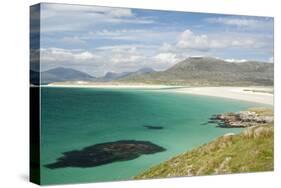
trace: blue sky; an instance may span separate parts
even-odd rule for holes
[[[228,61],[234,61],[256,60],[260,61],[273,62],[273,18],[263,17],[237,16],[229,15],[163,11],[120,8],[55,4],[41,4],[41,68],[45,70],[57,67],[68,67],[83,71],[95,76],[103,76],[107,71],[116,72],[133,71],[145,67],[150,67],[156,70],[164,70],[172,66],[176,63],[191,56],[210,56],[227,60]]]

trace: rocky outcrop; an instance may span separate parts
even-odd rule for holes
[[[266,124],[273,123],[274,119],[274,117],[270,115],[261,115],[253,111],[242,111],[240,112],[235,112],[237,113],[229,112],[231,113],[226,113],[215,115],[212,117],[210,119],[209,123],[217,123],[219,127],[237,128],[240,127],[242,128],[254,126]]]

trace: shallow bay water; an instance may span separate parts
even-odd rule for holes
[[[106,181],[127,180],[147,169],[176,155],[184,152],[208,142],[226,133],[238,133],[242,129],[235,129],[219,128],[214,124],[205,124],[212,115],[225,112],[246,110],[247,108],[261,106],[257,104],[221,98],[191,95],[168,92],[161,92],[157,89],[112,89],[90,88],[75,88],[41,87],[41,94],[41,180],[42,184],[57,184]],[[75,150],[81,150],[86,147],[101,143],[114,142],[121,140],[125,140],[148,141],[161,147],[165,148],[165,151],[149,154],[144,154],[134,159],[125,161],[117,161],[99,166],[82,168],[76,167],[70,167],[51,169],[47,168],[45,165],[56,162],[56,159],[63,156],[62,153]]]

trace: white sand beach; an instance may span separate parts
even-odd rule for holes
[[[201,95],[226,98],[238,100],[251,102],[269,105],[273,106],[274,100],[273,91],[273,87],[214,87],[189,87],[179,86],[161,85],[141,84],[143,83],[135,84],[129,84],[114,82],[115,83],[110,82],[106,83],[102,82],[98,83],[98,82],[92,83],[94,82],[58,82],[56,83],[51,83],[46,87],[67,87],[90,88],[124,88],[124,89],[128,88],[135,89],[133,88],[142,89],[162,89],[158,91],[183,93],[197,95]]]
[[[190,88],[179,88],[168,90],[174,92],[191,94],[198,95],[202,95],[215,97],[219,97],[233,99],[252,102],[257,103],[269,105],[273,106],[274,102],[273,89],[272,87],[192,87]]]

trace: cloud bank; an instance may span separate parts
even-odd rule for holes
[[[95,76],[101,76],[109,72],[117,72],[134,71],[146,67],[150,67],[156,70],[164,70],[174,65],[174,64],[191,56],[209,56],[218,57],[226,60],[230,62],[235,61],[242,62],[248,60],[255,60],[273,62],[273,19],[264,17],[237,16],[190,13],[144,10],[133,9],[89,6],[54,4],[42,4],[41,11],[41,47],[40,51],[41,59],[41,68],[45,70],[61,66],[65,67],[69,67],[86,72]]]

